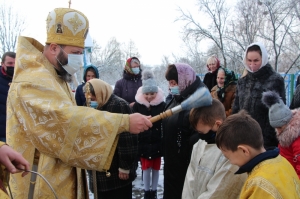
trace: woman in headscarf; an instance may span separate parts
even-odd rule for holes
[[[131,107],[134,105],[136,92],[137,92],[138,88],[142,86],[141,73],[140,60],[136,57],[132,57],[128,59],[127,60],[124,69],[123,74],[123,78],[117,81],[115,85],[113,93],[119,97],[124,99],[125,100],[129,103]]]
[[[186,173],[190,160],[193,144],[199,140],[200,134],[196,132],[190,124],[189,119],[189,111],[185,110],[171,116],[163,120],[163,134],[164,156],[164,199],[181,199],[182,192]],[[168,66],[165,76],[169,84],[170,93],[171,93],[173,97],[167,105],[165,109],[170,109],[180,104],[191,95],[199,88],[205,86],[190,65],[182,63],[176,63]],[[205,136],[209,137],[211,134]]]
[[[218,69],[217,78],[217,85],[212,88],[211,93],[212,97],[221,101],[223,104],[225,108],[226,113],[226,117],[230,115],[231,115],[233,102],[234,102],[236,87],[237,82],[237,78],[234,72],[228,69],[221,67]]]
[[[260,125],[263,135],[265,148],[272,147],[278,147],[278,141],[276,137],[276,133],[274,128],[270,125],[269,120],[269,115],[268,109],[262,102],[262,94],[264,91],[271,90],[277,92],[285,104],[286,101],[285,86],[283,77],[274,70],[268,61],[268,55],[266,49],[262,43],[258,42],[257,43],[253,43],[248,46],[245,52],[243,61],[244,65],[248,72],[244,77],[240,78],[237,83],[236,92],[234,103],[232,109],[232,114],[239,112],[242,109],[246,110]]]
[[[89,175],[89,183],[91,191],[96,195],[95,198],[100,199],[117,199],[121,198],[128,199],[132,199],[132,182],[136,176],[135,163],[137,155],[138,144],[137,135],[130,134],[129,132],[119,134],[119,138],[113,158],[111,165],[109,170],[101,172],[95,171],[88,171]],[[84,87],[85,95],[87,99],[87,105],[98,110],[116,113],[131,114],[131,109],[126,101],[113,94],[112,86],[99,79],[90,79]]]

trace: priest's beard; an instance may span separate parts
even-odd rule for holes
[[[72,81],[72,75],[69,74],[62,66],[67,64],[68,63],[68,59],[65,55],[64,57],[64,52],[61,50],[57,57],[57,65],[59,68],[60,69],[56,70],[58,75],[60,76],[60,78],[69,83],[73,82]]]

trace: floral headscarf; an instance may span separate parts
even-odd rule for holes
[[[126,63],[124,67],[124,70],[128,73],[132,75],[137,75],[135,74],[134,74],[131,68],[131,63],[134,62],[138,63],[140,65],[140,62],[138,58],[136,57],[132,57],[128,59],[127,59]],[[140,66],[138,67],[140,68]]]
[[[228,86],[232,84],[237,84],[237,80],[238,80],[236,75],[235,75],[234,71],[230,70],[226,68],[221,67],[217,70],[220,71],[218,70],[223,70],[225,72],[225,76],[224,87],[222,87],[222,88],[217,85],[217,93],[218,97],[221,102],[224,102],[225,95],[225,91]]]
[[[196,74],[194,70],[190,65],[183,63],[176,63],[174,64],[177,70],[178,78],[178,86],[181,93],[184,90],[196,80]]]

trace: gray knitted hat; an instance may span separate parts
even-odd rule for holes
[[[145,93],[153,92],[154,93],[158,92],[158,88],[155,80],[154,79],[154,75],[152,71],[150,70],[144,70],[142,73],[142,91],[143,95]]]
[[[287,124],[288,124],[292,117],[292,113],[288,106],[286,106],[280,97],[279,94],[273,91],[266,91],[268,92],[263,92],[262,97],[262,101],[269,109],[269,119],[270,125],[274,128],[281,127]]]

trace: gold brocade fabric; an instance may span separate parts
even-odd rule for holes
[[[33,165],[36,155],[39,155],[38,159],[37,172],[41,173],[51,184],[60,199],[81,199],[88,198],[85,181],[82,169],[96,170],[101,171],[109,168],[115,151],[117,134],[123,132],[124,130],[129,131],[129,116],[103,112],[87,107],[76,106],[74,96],[67,83],[62,80],[57,74],[53,66],[42,54],[43,46],[35,40],[31,38],[19,37],[18,41],[16,63],[14,77],[9,92],[7,102],[7,141],[10,146],[20,153]],[[19,174],[13,174],[10,179],[10,185],[14,199],[28,199],[31,174],[24,177]],[[41,178],[38,176],[36,181],[31,183],[34,184],[34,198],[44,199],[45,198],[50,199],[55,198],[51,190]]]
[[[0,165],[0,199],[9,199],[9,198],[7,194],[7,175],[9,175],[9,174],[6,170],[5,172],[5,167],[2,165]],[[5,143],[0,141],[0,147],[3,147],[1,146],[5,145]]]
[[[296,199],[300,198],[300,182],[298,177],[294,169],[291,165],[286,159],[279,155],[275,158],[265,160],[254,167],[245,183],[240,195],[240,199],[246,199],[251,198],[256,199],[266,199],[270,198],[275,199]]]

